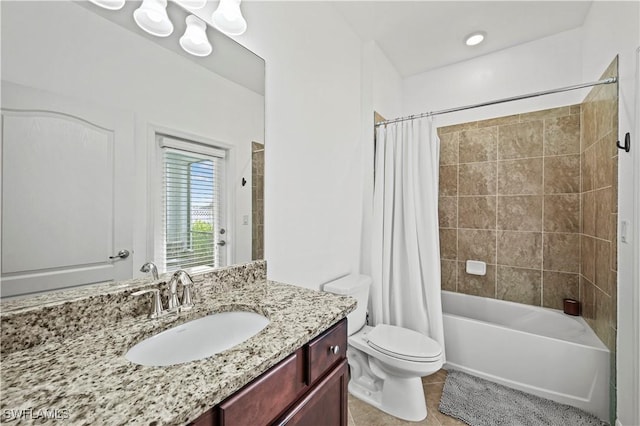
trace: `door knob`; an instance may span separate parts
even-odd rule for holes
[[[117,255],[113,256],[109,256],[109,259],[126,259],[130,254],[131,253],[127,250],[125,249],[118,251]]]

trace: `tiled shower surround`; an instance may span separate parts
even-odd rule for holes
[[[617,260],[618,96],[617,84],[594,86],[581,104],[438,128],[441,143],[439,207],[442,277],[442,289],[562,310],[563,297],[578,299],[582,305],[582,314],[598,336],[611,352],[611,421],[615,420],[617,305]],[[487,273],[484,277],[465,273],[465,260],[479,260],[487,262]],[[600,78],[617,76],[617,57]]]
[[[564,297],[579,298],[580,248],[580,146],[581,106],[575,105],[440,128],[441,151],[440,158],[440,192],[439,207],[443,289],[540,306],[561,308]],[[486,276],[469,275],[465,271],[466,260],[479,260],[488,263]]]

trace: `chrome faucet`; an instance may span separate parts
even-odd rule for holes
[[[146,262],[140,269],[140,271],[143,272],[148,273],[146,272],[151,272],[153,279],[154,280],[158,280],[158,271],[156,265],[152,262]]]
[[[190,288],[193,284],[193,281],[187,272],[183,270],[178,270],[173,275],[168,285],[169,289],[169,301],[168,308],[170,311],[191,309],[194,305],[191,299],[191,292]],[[177,294],[177,285],[179,281],[182,283],[183,287],[182,301],[179,300]]]

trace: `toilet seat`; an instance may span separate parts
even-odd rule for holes
[[[368,345],[374,349],[383,353],[389,356],[409,361],[420,362],[434,362],[440,359],[442,351],[441,346],[434,340],[418,332],[401,327],[384,324],[380,324],[367,333],[366,340]]]

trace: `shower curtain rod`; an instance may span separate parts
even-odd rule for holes
[[[617,78],[615,77],[608,78],[593,82],[580,84],[549,90],[495,100],[476,104],[430,112],[387,120],[375,123],[375,127],[382,125],[411,120],[419,118],[460,111],[503,103],[551,94],[574,90],[604,84],[611,84],[617,82]]]

